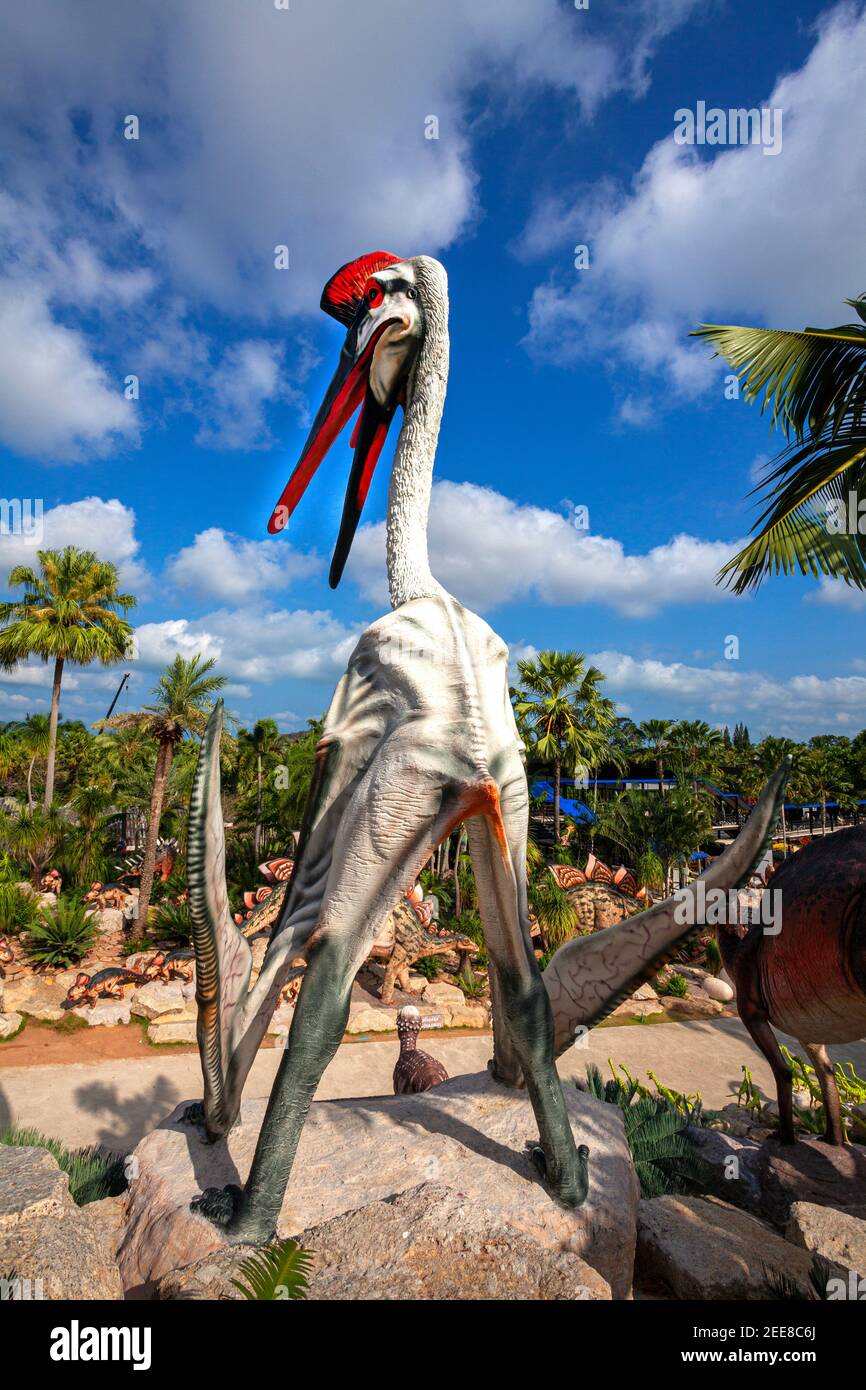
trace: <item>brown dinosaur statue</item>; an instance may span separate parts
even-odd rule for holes
[[[174,869],[178,851],[178,842],[176,838],[161,838],[157,842],[154,869],[154,879],[164,883],[169,879]],[[144,858],[144,850],[137,850],[127,855],[123,862],[123,871],[120,876],[121,880],[141,876]]]
[[[144,974],[121,967],[108,967],[92,975],[80,971],[60,1006],[68,1010],[86,1004],[92,1009],[99,998],[122,999],[124,989],[131,986],[135,988],[146,983],[148,979]]]
[[[558,886],[566,891],[575,910],[577,931],[581,934],[587,934],[613,925],[644,910],[650,903],[646,889],[639,889],[633,875],[623,865],[614,871],[590,854],[584,870],[568,865],[550,865],[550,871]]]
[[[407,991],[411,966],[418,960],[428,956],[456,953],[461,956],[461,967],[479,949],[474,941],[464,935],[437,931],[425,924],[424,914],[419,912],[408,897],[403,897],[392,911],[370,950],[368,958],[386,961],[380,996],[382,1004],[391,1004],[396,987]],[[259,905],[238,923],[244,936],[248,938],[271,928],[279,917],[286,891],[286,882],[280,882]],[[297,978],[297,969],[293,966],[293,978]]]
[[[97,881],[91,884],[91,888],[84,896],[84,902],[95,904],[101,911],[108,908],[123,910],[129,889],[118,882],[110,882],[104,883]]]
[[[736,1005],[741,1019],[772,1069],[777,1089],[781,1142],[794,1143],[792,1076],[773,1031],[774,1027],[796,1038],[811,1060],[821,1088],[826,1118],[825,1139],[832,1144],[845,1143],[835,1072],[827,1052],[826,1043],[848,1043],[866,1037],[866,827],[857,826],[817,840],[782,864],[773,874],[765,893],[775,894],[773,921],[729,921],[717,931],[722,960],[736,988]]]
[[[150,980],[158,980],[166,983],[173,979],[179,979],[186,983],[193,983],[194,953],[192,948],[180,947],[170,951],[158,950],[150,960],[143,964],[142,973]]]

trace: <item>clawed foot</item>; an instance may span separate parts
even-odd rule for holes
[[[187,1106],[178,1118],[178,1122],[182,1124],[201,1126],[205,1124],[205,1118],[204,1105],[203,1101],[196,1101]]]
[[[559,1165],[555,1166],[549,1162],[544,1150],[539,1144],[530,1144],[529,1148],[530,1156],[544,1184],[559,1203],[574,1210],[585,1202],[588,1192],[588,1162],[589,1148],[585,1145],[578,1146],[574,1160],[567,1168]]]
[[[192,1211],[204,1217],[220,1229],[226,1231],[237,1214],[242,1200],[242,1191],[235,1183],[222,1188],[209,1187],[198,1197],[194,1198],[189,1206]]]
[[[222,1232],[225,1237],[233,1243],[265,1244],[274,1238],[275,1230],[262,1228],[260,1223],[255,1223],[245,1209],[244,1195],[240,1187],[234,1183],[221,1188],[210,1187],[192,1201],[189,1207],[192,1211],[208,1220]]]

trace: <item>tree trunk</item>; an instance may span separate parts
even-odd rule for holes
[[[173,743],[164,743],[159,746],[151,798],[147,835],[140,879],[138,906],[136,921],[140,930],[146,930],[147,914],[153,886],[156,851],[166,783],[173,759]]]
[[[657,772],[660,793],[664,791],[664,768],[663,759],[659,756],[657,759]]]
[[[46,775],[44,795],[44,807],[47,811],[53,799],[54,791],[56,744],[60,694],[64,661],[64,657],[58,657],[55,662],[52,691],[49,727],[49,742],[46,766]]]
[[[28,814],[32,814],[33,810],[32,785],[32,775],[35,762],[35,755],[31,759],[28,767],[27,786]]]
[[[558,846],[561,842],[560,833],[560,827],[561,823],[560,810],[561,766],[561,759],[557,758],[554,761],[554,836],[555,842]]]
[[[257,762],[257,791],[256,814],[255,839],[255,852],[257,860],[261,852],[261,828],[262,806],[262,760],[261,755],[258,755]]]
[[[826,802],[822,796],[821,807],[822,836],[826,836],[827,830],[827,813]]]

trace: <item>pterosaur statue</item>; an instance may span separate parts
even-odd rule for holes
[[[467,610],[434,579],[428,563],[427,516],[449,361],[447,277],[437,260],[375,252],[344,265],[323,290],[322,307],[348,328],[339,364],[302,454],[268,525],[271,532],[282,530],[326,452],[360,407],[351,442],[354,456],[330,578],[333,587],[340,579],[391,419],[400,405],[404,413],[392,469],[386,527],[387,572],[392,611],[363,633],[337,686],[319,745],[294,872],[259,975],[252,989],[250,946],[232,921],[226,894],[219,775],[220,707],[215,710],[202,746],[191,805],[189,843],[190,904],[197,963],[198,1037],[204,1077],[204,1121],[211,1140],[226,1134],[238,1116],[243,1083],[296,956],[308,961],[293,1020],[245,1188],[209,1189],[194,1205],[236,1241],[264,1242],[274,1233],[300,1134],[320,1078],[345,1033],[353,980],[384,920],[438,843],[462,822],[466,822],[488,954],[494,1017],[494,1077],[510,1086],[526,1085],[539,1125],[538,1168],[554,1199],[576,1208],[588,1191],[588,1150],[573,1141],[554,1058],[574,1041],[575,1030],[601,1018],[668,959],[687,932],[667,903],[560,949],[542,980],[531,946],[525,875],[528,797],[522,750],[508,693],[507,646],[482,619]],[[742,836],[710,871],[717,886],[732,887],[746,881],[772,833],[786,774],[783,768],[771,781]]]

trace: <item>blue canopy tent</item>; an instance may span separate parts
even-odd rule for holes
[[[596,815],[582,802],[560,794],[560,808],[562,813],[572,819],[579,825],[590,825],[595,823],[597,819]],[[553,784],[547,781],[539,780],[531,784],[531,793],[534,798],[541,798],[548,803],[553,803],[554,797],[554,791]]]

